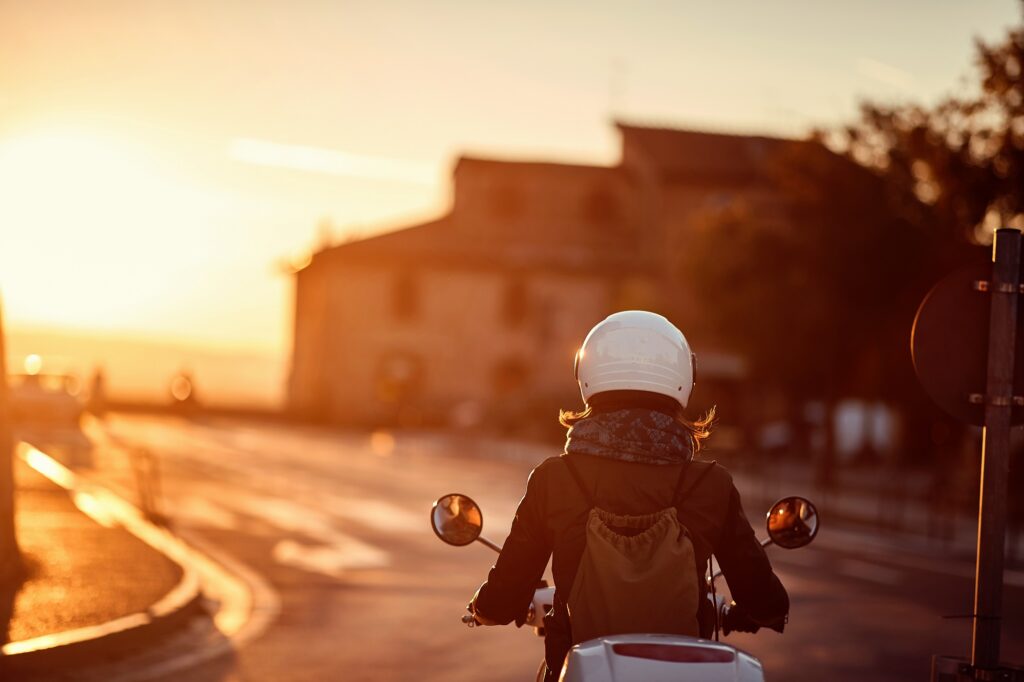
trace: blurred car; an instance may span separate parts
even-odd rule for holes
[[[9,375],[9,402],[12,418],[16,426],[27,425],[56,426],[78,426],[85,405],[80,397],[81,382],[74,375],[34,373]]]

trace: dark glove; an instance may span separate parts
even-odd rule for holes
[[[477,625],[490,626],[499,625],[502,623],[495,621],[480,613],[476,609],[476,595],[473,599],[465,608],[472,618],[473,623]],[[467,622],[464,617],[463,622]]]
[[[774,623],[764,626],[779,633],[783,633],[785,626],[788,622],[788,614],[780,620]]]
[[[729,635],[732,631],[755,633],[760,629],[760,625],[750,618],[745,611],[733,601],[723,608],[722,626],[724,635]]]

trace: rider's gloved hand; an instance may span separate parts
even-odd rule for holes
[[[475,607],[475,601],[476,597],[474,595],[474,599],[467,605],[466,610],[472,615],[475,622],[479,625],[491,626],[500,625],[500,623],[488,618],[477,611]]]
[[[724,635],[729,635],[732,631],[755,633],[760,629],[760,625],[748,616],[746,612],[733,601],[722,610],[722,626]]]
[[[772,624],[765,625],[764,627],[767,627],[779,633],[783,633],[785,625],[788,623],[788,614],[787,616],[776,622]]]

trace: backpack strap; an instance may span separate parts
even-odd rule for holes
[[[672,505],[677,507],[684,497],[692,493],[714,467],[717,462],[713,461],[707,464],[692,483],[685,490],[684,496],[683,485],[693,463],[689,462],[684,465],[679,475],[672,497]],[[589,492],[577,467],[569,454],[561,457],[590,508],[595,508],[595,504],[592,496]]]
[[[684,482],[691,465],[692,461],[686,461],[682,466],[673,491],[671,499],[672,504],[675,505],[680,496]]]
[[[702,470],[696,478],[686,489],[684,494],[682,489],[686,474],[692,465],[692,462],[686,465],[680,475],[672,501],[673,505],[678,506],[685,497],[691,494],[716,465],[716,461],[712,461]]]
[[[582,494],[590,508],[595,508],[594,500],[588,491],[580,474],[570,455],[563,455],[561,458],[565,463],[578,486]]]

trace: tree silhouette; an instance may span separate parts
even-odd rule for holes
[[[702,314],[725,342],[747,358],[755,384],[781,389],[796,403],[816,398],[830,404],[847,395],[899,404],[911,421],[933,415],[913,377],[907,345],[914,313],[931,284],[959,264],[986,257],[985,245],[998,225],[1024,228],[1024,28],[1016,27],[995,44],[977,43],[976,86],[931,108],[916,105],[886,106],[865,102],[859,120],[842,130],[816,132],[810,140],[786,146],[773,161],[768,179],[781,199],[781,208],[766,210],[750,199],[705,216],[678,257],[677,268],[684,280],[703,293]]]
[[[938,237],[954,243],[964,240],[990,244],[994,228],[1004,226],[1024,227],[1024,27],[1017,26],[995,43],[976,42],[976,81],[961,94],[948,97],[934,107],[862,105],[861,119],[834,138],[855,159],[898,187],[911,188],[919,200],[931,208],[930,217]]]

